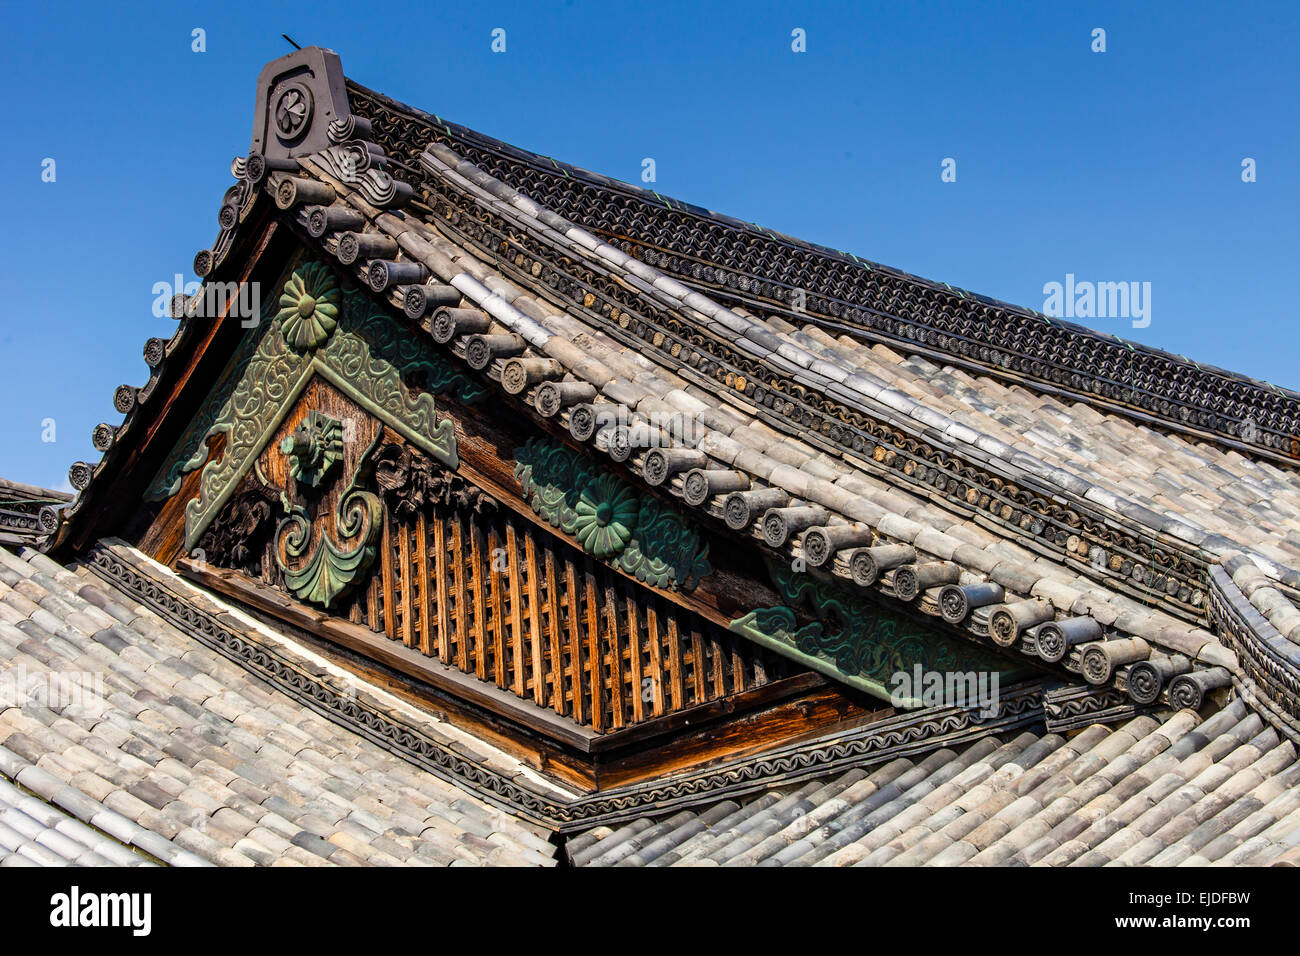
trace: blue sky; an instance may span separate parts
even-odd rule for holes
[[[110,402],[115,386],[148,379],[140,352],[147,337],[170,335],[175,323],[152,315],[153,284],[189,272],[194,252],[211,244],[232,157],[248,151],[256,76],[265,62],[289,51],[280,34],[337,50],[349,75],[369,87],[523,147],[636,183],[645,157],[654,158],[659,192],[882,263],[1036,309],[1044,308],[1044,285],[1073,273],[1079,280],[1151,282],[1151,323],[1136,330],[1127,319],[1092,319],[1093,327],[1282,385],[1300,388],[1296,257],[1300,225],[1299,3],[676,3],[274,3],[227,4],[10,4],[1,6],[0,76],[7,91],[0,169],[6,225],[0,239],[0,477],[61,488],[73,460],[97,460],[88,436],[97,421],[120,421]],[[1256,159],[1257,182],[1240,181],[1244,157]],[[956,159],[957,182],[941,182],[943,159]],[[791,52],[793,29],[806,31],[807,53]],[[506,30],[506,53],[489,49],[494,28]],[[206,53],[190,50],[194,28],[206,30]],[[42,160],[56,160],[56,182],[41,182]],[[1096,27],[1106,29],[1106,53],[1090,50]],[[46,419],[54,419],[56,441],[42,441]]]

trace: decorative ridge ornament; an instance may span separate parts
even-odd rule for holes
[[[341,294],[337,280],[327,266],[320,262],[307,262],[294,271],[286,282],[279,301],[280,307],[277,317],[284,340],[292,348],[301,353],[323,346],[337,327],[341,301]]]
[[[552,439],[531,438],[515,450],[515,472],[529,506],[550,524],[575,537],[581,547],[597,559],[606,561],[652,587],[691,590],[712,571],[706,542],[702,542],[696,528],[651,495],[644,495],[612,473],[602,472],[584,455]]]

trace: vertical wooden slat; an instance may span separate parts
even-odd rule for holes
[[[469,672],[468,651],[469,611],[465,583],[465,559],[462,518],[458,512],[452,512],[451,518],[452,526],[452,561],[454,584],[454,598],[456,649],[455,658],[456,666],[463,672]]]
[[[669,683],[672,696],[672,707],[679,710],[685,706],[683,693],[681,649],[676,612],[671,610],[667,619]]]
[[[556,713],[562,715],[566,713],[561,628],[561,620],[555,554],[549,544],[544,544],[544,553],[543,557],[546,592],[545,599],[546,621],[546,635],[549,651],[552,701],[552,706]]]
[[[524,630],[522,607],[523,601],[516,530],[513,521],[507,520],[506,527],[506,544],[508,561],[510,612],[510,638],[513,672],[511,679],[510,688],[517,696],[525,697]]]
[[[391,522],[386,511],[383,525],[381,546],[382,550],[381,567],[384,597],[384,623],[385,633],[391,638],[397,637],[394,619],[394,609],[395,600],[391,534]]]
[[[450,625],[447,580],[448,574],[445,517],[439,513],[434,520],[434,541],[433,545],[435,561],[433,572],[436,585],[436,616],[437,624],[435,645],[438,659],[444,663],[450,661]]]
[[[372,575],[368,589],[367,600],[367,615],[369,628],[373,631],[378,632],[380,627],[379,608],[381,601],[380,593],[381,589],[380,576]]]
[[[586,712],[584,706],[584,696],[586,692],[582,662],[581,624],[579,617],[579,600],[575,566],[571,560],[566,558],[564,564],[565,604],[568,623],[569,655],[568,680],[572,690],[572,715],[577,722],[582,723],[586,720]]]
[[[604,617],[606,625],[606,639],[609,650],[610,668],[609,687],[611,706],[611,724],[615,729],[624,726],[625,687],[623,682],[622,651],[618,623],[617,599],[614,586],[610,583],[604,589]]]
[[[584,570],[586,590],[586,612],[591,695],[591,715],[593,728],[598,732],[605,729],[604,710],[604,656],[601,650],[600,604],[595,576],[588,565]]]
[[[693,673],[695,689],[695,704],[700,704],[707,700],[705,677],[706,661],[701,633],[698,627],[692,627],[691,635],[693,662]]]
[[[403,644],[409,647],[413,646],[417,638],[414,628],[414,605],[413,594],[414,586],[411,556],[411,533],[407,525],[399,524],[394,530],[394,536],[397,542],[398,560],[398,569],[402,598],[402,608],[400,631]]]
[[[493,672],[495,683],[502,688],[506,688],[506,627],[503,594],[506,584],[504,577],[508,572],[508,564],[503,569],[497,557],[500,551],[500,540],[497,536],[496,529],[492,529],[489,538],[488,577],[490,584],[492,615],[492,639]]]
[[[663,666],[663,658],[660,637],[659,619],[656,611],[654,597],[649,597],[645,613],[647,635],[649,647],[649,675],[652,679],[652,713],[654,717],[662,716],[665,711],[665,699],[666,693]]]
[[[544,645],[542,630],[542,603],[539,566],[533,535],[525,531],[524,536],[526,581],[529,646],[532,668],[531,680],[533,701],[539,705],[544,705],[545,695]]]
[[[710,639],[709,648],[712,664],[713,693],[715,698],[721,698],[726,696],[726,689],[724,679],[724,658],[727,650],[714,638]]]
[[[428,557],[429,547],[428,533],[425,515],[422,510],[417,516],[415,527],[415,540],[416,554],[415,571],[419,586],[419,650],[427,656],[431,654],[431,615],[433,610],[431,596],[431,581]]]
[[[732,693],[738,693],[746,689],[746,683],[744,669],[744,661],[738,642],[734,642],[731,647],[732,671]]]
[[[485,567],[481,528],[476,520],[471,519],[470,524],[471,554],[471,587],[473,592],[474,610],[474,625],[472,632],[475,638],[475,674],[481,679],[486,679],[489,635],[489,626],[487,610],[487,591],[491,576],[490,567]]]
[[[627,608],[628,654],[632,712],[632,722],[641,722],[645,715],[645,688],[643,684],[641,641],[641,630],[638,619],[637,592],[630,583],[624,582],[624,594]]]

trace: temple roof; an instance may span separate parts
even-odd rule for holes
[[[71,494],[12,481],[0,479],[0,545],[10,546],[35,543],[44,538],[58,526],[58,510],[73,498]]]
[[[1094,640],[1108,633],[1139,658],[1179,656],[1175,664],[1237,670],[1236,655],[1199,624],[1207,598],[1198,566],[1216,540],[1211,533],[1104,496],[1073,473],[1035,461],[938,409],[923,405],[872,372],[919,380],[924,372],[852,341],[831,342],[818,331],[724,307],[540,206],[442,147],[433,146],[420,158],[426,175],[447,190],[448,201],[500,219],[502,229],[520,230],[539,244],[534,251],[595,269],[629,292],[631,306],[678,315],[680,342],[659,331],[633,346],[622,333],[639,322],[634,313],[560,311],[483,249],[439,222],[456,215],[452,204],[442,214],[373,206],[374,183],[348,184],[338,174],[357,158],[344,145],[293,161],[301,176],[280,183],[316,182],[368,227],[321,235],[317,243],[398,307],[405,307],[410,286],[389,283],[397,262],[409,262],[482,310],[477,328],[456,330],[468,311],[442,310],[424,320],[435,340],[448,341],[453,354],[570,432],[684,502],[792,561],[808,553],[806,529],[862,529],[855,543],[897,549],[905,559],[878,568],[848,549],[823,548],[822,571],[844,582],[915,601],[938,618],[943,586],[949,586],[952,622],[1033,656],[1038,652],[1027,631],[1043,623],[1091,618]],[[708,343],[764,362],[774,383],[782,382],[895,426],[905,420],[914,435],[918,469],[898,468],[902,456],[882,444],[859,450],[847,428],[838,443],[755,402],[732,379],[713,375]],[[1077,508],[1102,496],[1112,517],[1147,538],[1116,538],[1105,523],[1056,506],[1068,494]],[[1025,489],[998,501],[968,474],[978,465],[1008,471]],[[1172,573],[1145,581],[1140,547],[1146,542],[1154,563],[1159,548],[1184,549],[1160,560]],[[713,493],[713,475],[741,474],[744,492]],[[604,408],[623,409],[628,419],[604,424],[593,419]],[[556,385],[567,381],[584,400],[567,402]],[[317,206],[299,206],[296,215],[304,230]],[[1129,595],[1148,596],[1158,583],[1162,599],[1147,604]],[[967,468],[945,468],[957,453],[971,461]],[[1009,481],[994,477],[986,487],[1005,490]],[[707,337],[691,346],[687,329]],[[548,266],[539,258],[531,273],[544,274]],[[1118,547],[1088,544],[1088,535]],[[1025,535],[1041,524],[1039,542]]]
[[[223,198],[218,239],[195,260],[208,285],[232,279],[232,250],[252,240],[245,223],[272,221],[427,338],[537,428],[557,433],[765,561],[775,578],[796,567],[807,581],[926,615],[937,629],[1030,666],[1046,683],[1020,688],[990,722],[932,710],[605,796],[581,797],[425,714],[394,711],[368,686],[364,711],[282,695],[198,636],[234,612],[120,543],[98,541],[96,520],[132,447],[185,377],[177,362],[208,327],[195,298],[175,300],[176,335],[145,346],[151,379],[114,395],[124,423],[95,430],[101,462],[75,464],[69,478],[79,492],[45,543],[69,568],[33,552],[1,553],[0,632],[15,659],[67,670],[87,653],[122,676],[113,717],[87,724],[36,707],[0,711],[0,772],[71,787],[195,856],[218,862],[552,862],[547,833],[566,833],[572,863],[1099,863],[1290,861],[1300,702],[1300,476],[1295,469],[1298,395],[748,225],[525,152],[345,83],[332,55],[313,48],[267,66],[253,151],[231,164],[238,181]],[[324,113],[289,147],[267,132],[276,72],[286,64],[314,75]],[[236,643],[254,639],[319,678],[323,664],[290,637],[241,618]],[[785,639],[757,618],[732,621],[734,631],[786,654]],[[853,688],[863,684],[830,656],[799,661]],[[1074,684],[1070,719],[1055,717],[1047,685]],[[357,729],[376,719],[391,727],[381,742]],[[103,591],[108,569],[137,590]],[[195,807],[206,807],[207,831],[184,824]],[[163,589],[157,608],[126,599]],[[168,752],[157,733],[179,738],[184,757]],[[241,754],[232,767],[211,746]]]
[[[1174,866],[1300,864],[1300,770],[1295,747],[1238,701],[1204,721],[1186,709],[1161,720],[1146,715],[1113,728],[1098,723],[1071,737],[1031,731],[896,760],[874,770],[857,769],[795,787],[776,788],[744,800],[722,802],[657,819],[641,818],[620,827],[596,828],[571,840],[566,847],[571,863],[584,866],[656,866],[1143,865]]]
[[[433,776],[269,685],[93,574],[85,564],[70,570],[29,549],[19,556],[0,548],[0,652],[7,682],[22,681],[20,701],[0,700],[0,805],[13,804],[0,812],[0,864],[11,854],[43,864],[129,860],[128,846],[168,865],[338,865],[553,864],[553,849],[538,829]],[[245,639],[273,643],[305,671],[341,681],[357,696],[372,695],[435,735],[517,775],[525,769],[478,741],[354,679],[227,607],[220,608],[247,630]],[[58,831],[63,838],[42,837],[27,820]],[[57,821],[57,807],[77,818],[77,825]],[[212,597],[199,599],[218,611]]]
[[[477,166],[598,235],[620,240],[634,235],[651,247],[649,262],[691,286],[730,301],[752,301],[779,313],[799,315],[816,324],[903,345],[908,351],[1032,386],[1035,390],[1080,399],[1161,428],[1179,430],[1294,466],[1300,458],[1300,393],[1180,355],[1118,337],[785,234],[520,148],[391,98],[348,79],[347,88],[353,113],[373,123],[373,135],[398,170],[415,171],[428,141],[446,145]]]

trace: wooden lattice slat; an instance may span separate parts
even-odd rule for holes
[[[482,515],[439,505],[402,523],[385,516],[379,566],[348,607],[350,618],[445,663],[600,732],[627,727],[759,687],[792,673],[792,667],[693,613],[665,601],[587,555],[510,516]]]

